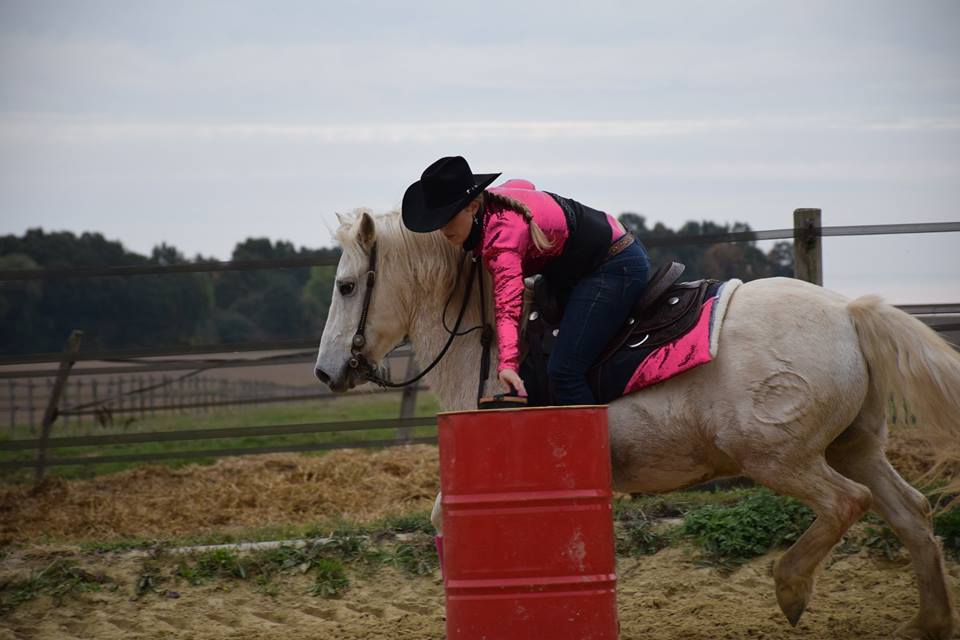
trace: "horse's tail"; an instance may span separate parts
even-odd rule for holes
[[[914,317],[884,302],[877,296],[864,296],[849,303],[847,307],[859,337],[859,342],[870,371],[871,383],[885,401],[893,394],[904,399],[908,406],[923,422],[923,436],[933,444],[939,458],[933,473],[946,462],[960,460],[960,355],[934,331]]]

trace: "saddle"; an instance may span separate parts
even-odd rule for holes
[[[623,326],[617,331],[588,372],[587,379],[596,397],[603,403],[618,396],[624,387],[604,389],[604,367],[626,351],[636,352],[642,349],[647,353],[684,335],[696,325],[702,307],[716,280],[701,280],[677,283],[685,268],[684,264],[673,262],[662,266],[649,280],[644,292],[634,305]],[[544,276],[538,274],[525,279],[525,299],[521,340],[521,374],[527,387],[531,405],[552,404],[546,368],[549,356],[562,316],[562,308]]]

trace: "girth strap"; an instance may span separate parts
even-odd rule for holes
[[[477,406],[480,407],[480,400],[484,397],[486,380],[489,375],[490,365],[490,353],[493,334],[493,330],[491,325],[487,323],[486,316],[486,302],[483,283],[484,279],[482,271],[475,269],[477,272],[480,296],[479,297],[479,302],[481,310],[481,323],[483,327],[481,334],[481,361],[478,390],[477,399]],[[475,266],[480,258],[474,260]]]

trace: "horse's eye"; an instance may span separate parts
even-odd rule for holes
[[[355,290],[355,283],[351,282],[340,282],[338,286],[339,291],[342,296],[350,296]]]

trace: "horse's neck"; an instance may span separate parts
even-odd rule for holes
[[[445,355],[436,366],[425,378],[445,410],[475,409],[481,362],[480,329],[463,336],[456,337]],[[448,292],[438,292],[436,296],[430,295],[418,305],[414,315],[409,337],[421,370],[430,364],[450,338],[441,320]],[[475,278],[471,298],[458,331],[462,331],[481,325],[480,311],[477,302],[478,293]],[[495,334],[490,349],[490,368],[485,389],[485,396],[497,392],[497,348]],[[463,301],[464,287],[461,283],[461,292],[453,297],[447,310],[446,325],[452,330]],[[493,307],[490,300],[491,282],[486,273],[481,270],[481,274],[485,279],[484,288],[487,310],[486,321],[493,326]]]

